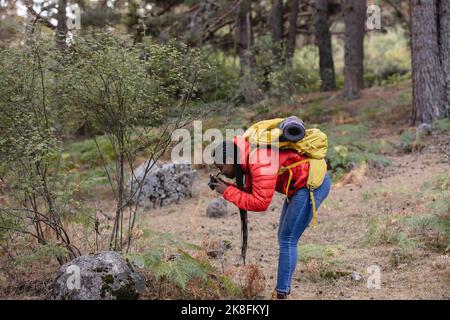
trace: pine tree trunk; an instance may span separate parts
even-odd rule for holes
[[[253,34],[251,16],[251,0],[243,0],[239,7],[236,22],[236,32],[235,30],[237,52],[239,56],[240,60],[241,89],[246,103],[252,104],[260,101],[263,97],[258,84],[253,77],[252,70],[255,64],[255,58],[252,52],[253,38]]]
[[[447,115],[448,117],[450,114],[450,1],[446,0],[440,0],[439,7],[439,25],[440,29],[439,33],[440,41],[440,60],[442,65],[442,69],[444,73],[446,93],[445,100],[445,104]]]
[[[254,58],[252,54],[251,49],[253,42],[252,28],[251,17],[251,1],[247,0],[243,0],[240,5],[238,14],[236,22],[236,40],[237,52],[240,58],[241,66],[241,75],[245,74],[246,68],[251,68],[254,64]]]
[[[297,30],[297,23],[299,11],[299,0],[291,0],[290,4],[289,27],[287,38],[287,45],[285,57],[286,61],[287,64],[291,65],[292,63],[292,59],[294,55],[296,46]]]
[[[359,98],[363,84],[364,42],[365,26],[366,16],[366,2],[361,0],[345,0],[344,4],[345,36],[345,60],[344,75],[345,79],[344,88],[344,96],[350,100]]]
[[[331,91],[336,89],[335,73],[334,66],[332,49],[331,36],[329,26],[328,0],[315,0],[315,15],[314,19],[315,27],[315,37],[316,43],[319,49],[320,73],[322,82],[321,87],[321,91]]]
[[[63,48],[66,46],[66,42],[68,30],[67,23],[67,17],[66,13],[67,5],[67,0],[58,0],[57,20],[56,37],[56,41],[58,45],[59,48]]]
[[[271,19],[272,29],[272,39],[274,47],[273,51],[275,58],[276,63],[279,64],[281,56],[282,43],[283,31],[283,0],[273,0],[272,3]]]
[[[446,115],[445,100],[445,90],[444,77],[439,55],[439,40],[438,3],[434,0],[411,0],[411,24],[412,46],[413,89],[413,123],[429,123]]]

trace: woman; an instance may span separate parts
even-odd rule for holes
[[[272,200],[275,191],[286,194],[288,198],[284,202],[281,214],[278,233],[279,251],[279,257],[276,289],[273,294],[273,298],[280,299],[287,299],[290,293],[292,280],[297,262],[297,246],[300,237],[311,221],[313,216],[309,190],[305,187],[308,180],[309,162],[305,162],[293,168],[291,180],[288,184],[289,176],[288,172],[278,175],[279,167],[285,167],[298,162],[306,158],[294,150],[287,149],[283,150],[264,148],[259,148],[250,152],[250,146],[248,142],[240,137],[235,137],[234,141],[227,141],[215,148],[213,157],[216,166],[225,177],[232,179],[236,178],[237,170],[241,171],[246,179],[242,191],[234,185],[226,183],[219,179],[214,185],[216,191],[222,194],[225,199],[235,204],[238,208],[251,211],[266,211]],[[327,174],[322,185],[314,191],[314,197],[317,209],[329,193],[331,184],[329,176]],[[273,161],[273,156],[277,156],[277,161]],[[289,183],[289,190],[285,189]],[[273,151],[279,153],[274,155]]]

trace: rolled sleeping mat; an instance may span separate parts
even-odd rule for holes
[[[288,141],[295,142],[299,141],[303,139],[306,133],[306,130],[303,121],[299,119],[299,118],[295,116],[291,116],[291,117],[286,118],[279,126],[283,133],[282,134],[282,139]]]

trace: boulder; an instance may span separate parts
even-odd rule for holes
[[[130,190],[133,197],[133,201],[138,202],[140,206],[154,208],[168,205],[172,203],[179,203],[181,199],[196,197],[199,191],[198,184],[198,174],[189,163],[174,163],[150,162],[151,170],[146,170],[148,166],[148,160],[137,168],[130,182]],[[142,188],[140,193],[137,191],[142,181]]]
[[[91,255],[87,255],[81,256],[64,265],[61,267],[54,283],[52,295],[54,299],[61,300],[133,300],[138,299],[145,288],[145,281],[143,277],[135,271],[129,262],[123,258],[121,254],[117,252],[107,251]]]
[[[432,129],[433,129],[431,124],[425,123],[420,123],[416,128],[416,133],[420,136],[430,135],[432,133]]]
[[[222,198],[218,198],[210,201],[208,204],[206,212],[207,217],[214,218],[222,218],[227,216],[228,214],[227,201]]]

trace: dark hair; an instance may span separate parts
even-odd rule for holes
[[[241,165],[239,164],[240,154],[239,149],[236,144],[232,141],[225,141],[220,144],[214,149],[213,153],[214,163],[227,163],[226,159],[233,159],[233,164],[235,172],[236,184],[237,188],[243,191],[244,183],[244,172]],[[247,211],[239,208],[241,220],[242,234],[242,238],[241,257],[245,266],[246,253],[247,249],[248,229],[248,222]]]
[[[228,164],[236,164],[235,159],[236,161],[235,155],[237,155],[238,151],[236,144],[232,141],[227,140],[229,141],[224,141],[218,145],[217,145],[213,151],[212,155],[214,159],[214,163],[219,164],[227,164],[226,160],[231,158],[233,162]]]

